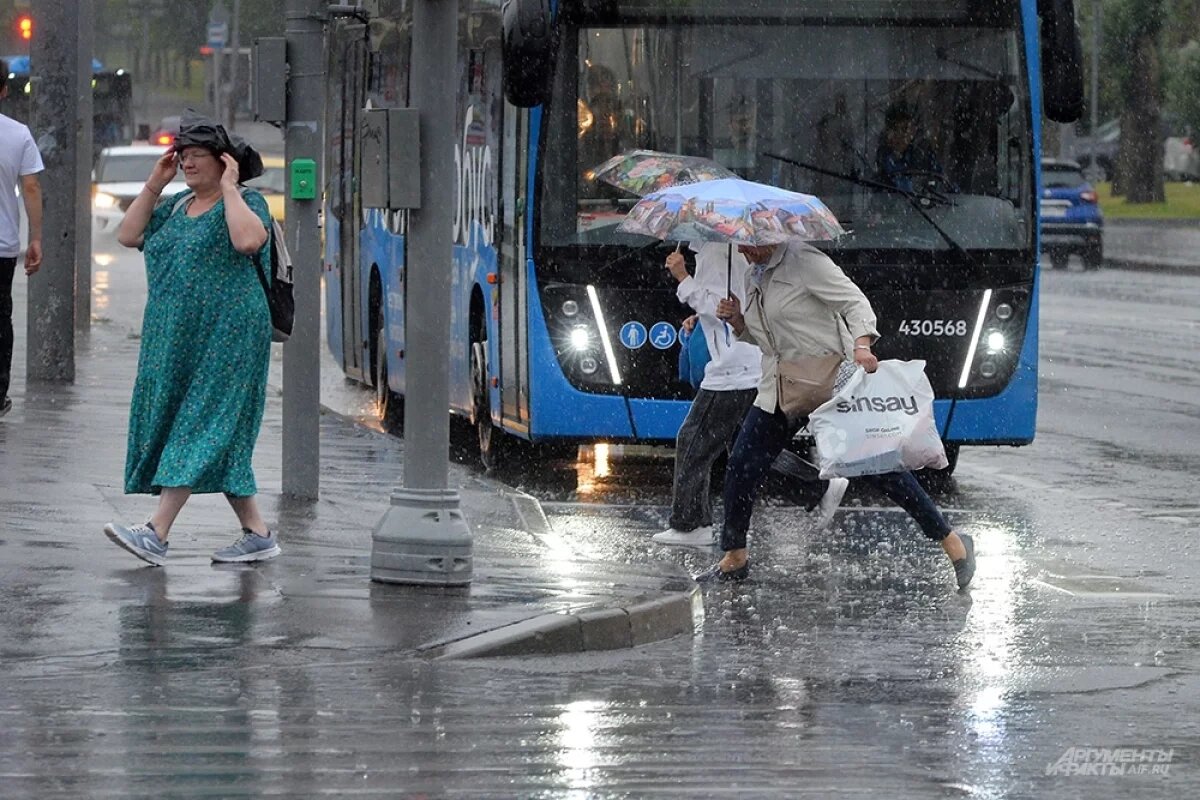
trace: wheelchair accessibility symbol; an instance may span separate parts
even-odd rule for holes
[[[627,349],[636,350],[643,346],[647,340],[647,331],[644,325],[639,322],[631,321],[624,324],[621,329],[619,336],[622,343]]]
[[[657,349],[664,350],[672,347],[675,343],[677,334],[674,326],[670,323],[661,320],[652,326],[649,333],[650,343]]]

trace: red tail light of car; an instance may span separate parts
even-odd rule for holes
[[[164,146],[171,145],[174,140],[174,136],[169,133],[158,133],[154,139],[154,144]]]

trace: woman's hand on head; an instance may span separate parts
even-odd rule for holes
[[[222,153],[220,157],[225,168],[221,176],[220,183],[222,190],[231,189],[238,192],[239,170],[236,159],[230,153]]]
[[[177,173],[178,167],[177,154],[173,148],[169,148],[156,162],[151,174],[146,182],[153,190],[160,192],[171,182]]]

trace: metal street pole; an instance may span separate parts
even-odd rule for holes
[[[227,109],[226,126],[227,130],[232,131],[236,129],[236,110],[239,96],[238,87],[238,78],[240,54],[240,16],[241,0],[233,0],[232,20],[230,27],[231,56],[229,71],[229,91],[227,101]]]
[[[1100,51],[1102,35],[1102,5],[1101,0],[1094,0],[1093,5],[1091,62],[1090,109],[1090,133],[1094,139],[1098,125],[1099,103],[1099,73]],[[1093,144],[1092,161],[1094,167],[1096,149]]]
[[[283,392],[282,489],[285,494],[316,500],[319,492],[320,344],[320,281],[322,256],[318,219],[318,200],[293,198],[293,180],[287,180],[286,231],[287,243],[293,262],[295,313],[294,332],[284,347]],[[320,166],[322,154],[324,107],[324,31],[327,3],[323,0],[288,0],[286,11],[286,43],[288,76],[285,139],[285,156],[290,169],[297,159],[310,159]],[[318,176],[314,185],[322,186]]]
[[[88,207],[89,191],[92,104],[90,31],[92,0],[44,0],[38,4],[37,30],[31,46],[32,118],[44,162],[43,265],[36,277],[29,282],[27,340],[27,379],[37,381],[73,382],[75,377],[74,348],[77,258],[80,253],[76,238],[90,232],[90,216],[85,227],[80,228],[80,206]],[[82,29],[85,20],[88,28],[86,35]]]
[[[403,486],[394,491],[389,508],[372,533],[371,579],[380,582],[450,586],[470,584],[472,568],[471,537],[456,491],[449,488],[449,365],[452,242],[456,188],[454,160],[455,103],[457,68],[457,0],[415,0],[412,37],[412,104],[419,112],[421,206],[409,215],[407,267],[409,302],[407,306],[406,339],[405,464]]]
[[[222,53],[224,45],[218,47],[214,47],[212,56],[213,74],[212,90],[213,96],[213,119],[218,120],[223,119],[222,90],[223,81],[222,72]]]
[[[78,332],[90,331],[92,278],[92,243],[91,239],[92,219],[90,180],[93,164],[94,122],[93,110],[92,69],[91,63],[94,50],[94,0],[75,3],[79,31],[78,44],[78,56],[82,67],[79,71],[79,96],[87,100],[86,111],[81,108],[77,124],[80,145],[77,149],[77,171],[75,217],[75,307],[75,325]]]
[[[228,28],[230,17],[228,10],[221,0],[217,0],[210,10],[208,18],[209,36],[209,43],[213,49],[212,63],[213,67],[212,91],[213,95],[213,119],[220,121],[225,120],[225,109],[223,97],[224,78],[223,71],[223,53],[228,43]],[[220,34],[214,37],[214,32]]]

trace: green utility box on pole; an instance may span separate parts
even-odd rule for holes
[[[295,200],[312,200],[316,198],[316,189],[317,177],[315,160],[308,158],[295,158],[290,163],[291,198]]]

